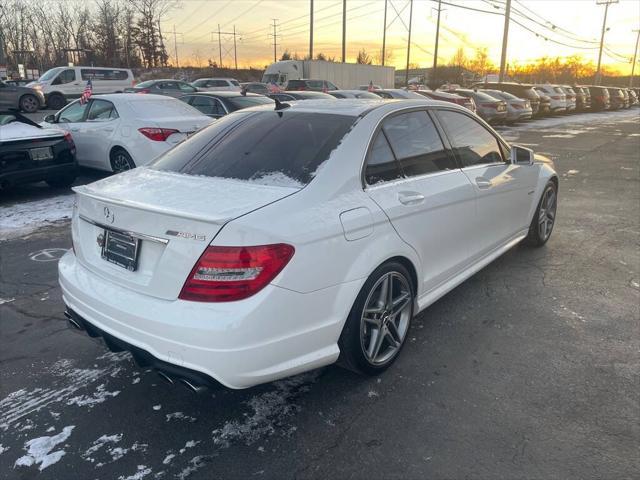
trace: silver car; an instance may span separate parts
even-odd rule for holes
[[[133,87],[126,88],[123,92],[128,93],[155,94],[170,96],[178,98],[186,94],[196,93],[199,89],[186,82],[172,79],[159,79],[157,80],[149,80],[138,84]]]
[[[529,100],[519,98],[510,93],[491,89],[482,89],[480,91],[489,95],[499,100],[505,101],[507,105],[507,111],[506,122],[516,122],[522,120],[527,120],[532,119],[533,111]]]
[[[8,84],[0,80],[0,110],[8,110],[10,109],[23,111],[27,113],[33,113],[44,106],[45,100],[43,93],[39,90],[27,87]]]

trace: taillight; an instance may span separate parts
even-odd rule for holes
[[[175,129],[160,128],[150,127],[145,127],[143,128],[139,128],[138,131],[148,138],[154,141],[166,141],[168,137],[175,133],[179,133],[179,130]]]
[[[146,94],[150,93],[150,89],[146,88],[139,90],[135,93]]]
[[[481,105],[484,107],[488,108],[497,109],[499,104],[489,103],[482,103]]]
[[[68,144],[73,154],[74,153],[75,154],[76,149],[75,144],[71,135],[69,132],[65,132],[64,135],[65,140]]]
[[[209,246],[202,255],[190,273],[178,297],[183,300],[206,302],[224,302],[241,300],[251,296],[260,291],[272,281],[291,259],[295,251],[293,246],[286,244],[273,244],[269,245],[239,247]]]

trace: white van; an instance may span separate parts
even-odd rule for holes
[[[241,91],[240,83],[236,79],[232,78],[203,78],[195,80],[190,84],[195,87],[200,91]]]
[[[76,66],[72,67],[58,67],[48,70],[37,80],[26,85],[43,92],[49,109],[59,110],[70,100],[81,97],[89,78],[92,83],[92,90],[93,94],[112,93],[122,93],[125,88],[133,86],[135,82],[131,69],[96,67]]]

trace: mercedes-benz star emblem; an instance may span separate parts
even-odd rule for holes
[[[104,215],[106,220],[110,223],[114,223],[115,217],[108,207],[104,207]]]

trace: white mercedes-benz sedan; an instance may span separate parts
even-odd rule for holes
[[[117,173],[147,164],[197,130],[214,121],[192,107],[172,97],[151,94],[147,95],[119,93],[92,96],[85,104],[76,100],[55,114],[47,115],[41,125],[50,127],[54,126],[71,133],[76,145],[78,165]]]
[[[413,316],[522,240],[539,247],[548,241],[555,223],[558,179],[551,162],[527,149],[510,145],[469,110],[455,104],[425,100],[377,100],[309,101],[243,110],[220,119],[146,166],[78,188],[72,223],[73,248],[59,262],[59,277],[70,324],[104,341],[113,350],[128,350],[140,364],[157,369],[170,382],[180,381],[194,390],[218,383],[240,389],[337,362],[360,373],[379,374],[399,356]]]

